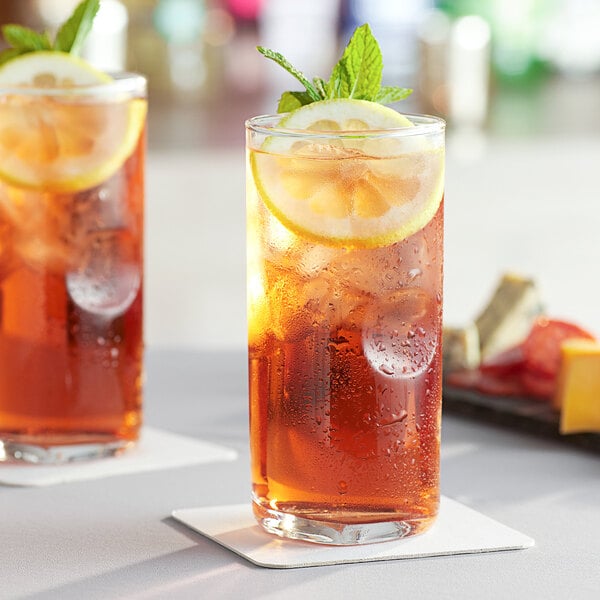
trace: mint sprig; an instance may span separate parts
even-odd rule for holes
[[[300,82],[305,86],[308,97],[313,101],[317,101],[322,99],[313,85],[302,72],[297,69],[284,57],[279,53],[261,46],[257,46],[258,51],[266,57],[272,60],[281,66]]]
[[[379,91],[375,99],[376,102],[383,104],[389,104],[397,102],[402,100],[412,94],[413,90],[409,88],[404,88],[393,86],[382,86]]]
[[[322,100],[338,98],[352,98],[387,104],[402,100],[412,93],[413,89],[390,86],[381,86],[383,62],[379,45],[367,23],[355,30],[341,58],[334,67],[331,76],[327,81],[318,77],[313,78],[312,82],[279,53],[261,46],[257,47],[258,51],[284,68],[304,86],[306,91],[287,91],[282,94],[277,109],[279,113],[291,111],[308,104]]]
[[[84,41],[92,27],[93,21],[99,9],[100,0],[83,0],[76,8],[71,16],[58,30],[54,44],[54,49],[58,51],[68,52],[74,54],[79,54]]]
[[[51,49],[51,44],[47,32],[39,33],[23,26],[12,24],[7,24],[2,29],[4,40],[16,49],[30,51],[43,50],[47,50]]]
[[[100,0],[83,0],[75,9],[73,13],[69,18],[59,29],[53,43],[46,32],[40,33],[26,27],[14,24],[7,24],[2,27],[2,33],[5,40],[11,47],[0,52],[0,65],[23,54],[38,51],[55,51],[66,52],[77,55],[81,50],[84,41],[90,31],[95,17],[99,9]]]

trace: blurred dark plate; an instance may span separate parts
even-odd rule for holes
[[[515,430],[533,434],[541,437],[550,438],[594,452],[600,453],[600,433],[584,433],[564,435],[559,434],[559,414],[546,402],[528,398],[486,395],[473,390],[444,385],[443,392],[443,411],[468,417],[476,420],[499,425]]]

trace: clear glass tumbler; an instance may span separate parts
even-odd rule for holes
[[[1,88],[0,93],[0,460],[55,463],[114,454],[137,440],[142,408],[142,310],[145,123],[147,108],[145,78],[123,73],[110,82],[92,86]]]
[[[433,117],[409,116],[412,126],[379,131],[299,131],[278,127],[280,115],[251,118],[247,123],[247,222],[250,430],[254,514],[264,529],[280,536],[329,544],[356,544],[388,540],[419,533],[430,526],[438,512],[442,361],[441,356],[443,242],[444,121]]]

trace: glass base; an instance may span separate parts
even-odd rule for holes
[[[114,436],[86,435],[79,434],[71,436],[66,435],[37,437],[27,436],[12,436],[3,440],[0,433],[0,462],[6,462],[55,465],[95,459],[117,455],[133,445],[134,441],[119,439],[115,439]]]
[[[253,508],[255,517],[264,530],[281,537],[321,544],[336,545],[358,545],[390,541],[416,535],[424,532],[434,523],[435,516],[416,519],[382,520],[376,520],[374,515],[364,515],[366,522],[358,522],[360,516],[352,515],[352,522],[339,522],[332,520],[333,515],[329,514],[326,519],[319,519],[317,515],[308,517],[283,512],[265,507],[254,499]],[[391,519],[393,515],[379,515],[380,519]]]

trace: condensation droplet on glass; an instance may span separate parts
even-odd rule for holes
[[[422,275],[422,270],[419,268],[414,268],[410,270],[409,270],[407,274],[408,276],[408,281],[411,282],[415,280],[418,277]]]
[[[388,375],[394,375],[394,371],[392,368],[385,364],[381,364],[379,367],[379,370],[385,374]]]

